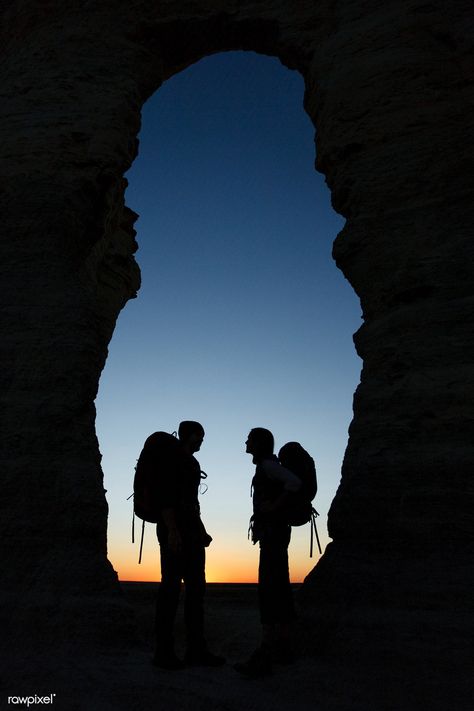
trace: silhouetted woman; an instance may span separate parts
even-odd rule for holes
[[[248,677],[259,677],[271,672],[273,662],[289,662],[292,656],[290,634],[291,624],[295,616],[293,598],[289,575],[288,550],[291,534],[291,527],[286,521],[285,510],[293,494],[301,488],[301,480],[288,469],[280,465],[274,454],[274,439],[272,433],[264,428],[255,428],[250,431],[246,444],[246,452],[252,455],[256,470],[252,481],[253,493],[253,515],[251,520],[252,538],[254,543],[259,543],[260,551],[258,577],[258,590],[260,617],[262,625],[262,643],[246,662],[235,665],[236,670]]]

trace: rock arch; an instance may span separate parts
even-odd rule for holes
[[[76,2],[73,10],[58,0],[24,3],[12,0],[4,6],[2,24],[5,161],[2,217],[7,237],[3,242],[4,396],[4,449],[1,546],[4,560],[3,625],[13,639],[26,638],[38,621],[38,612],[48,614],[48,638],[67,645],[72,630],[98,645],[114,626],[122,635],[122,609],[114,572],[106,558],[106,504],[94,425],[94,399],[117,314],[139,287],[139,273],[134,258],[134,215],[124,204],[124,174],[136,155],[141,106],[166,78],[207,54],[234,49],[247,49],[279,57],[284,64],[301,72],[306,82],[305,107],[318,129],[318,168],[326,175],[335,208],[348,219],[334,246],[334,257],[361,299],[365,321],[354,340],[364,363],[340,486],[330,512],[329,531],[334,541],[305,584],[306,607],[315,614],[332,604],[341,640],[358,639],[364,629],[374,650],[390,629],[412,630],[408,610],[441,609],[454,600],[466,605],[466,579],[456,573],[472,553],[472,414],[467,395],[473,391],[472,342],[466,339],[466,325],[472,321],[472,243],[469,239],[472,188],[464,179],[473,162],[469,140],[471,95],[467,26],[470,2],[458,2],[448,18],[439,2],[401,1],[354,3],[324,1],[292,4],[278,0],[164,2]],[[383,625],[374,633],[369,606],[383,611]]]

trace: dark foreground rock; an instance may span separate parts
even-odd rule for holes
[[[430,692],[426,708],[435,708],[452,666],[458,665],[457,688],[448,686],[457,711],[466,675],[460,663],[471,618],[470,596],[474,585],[474,491],[472,469],[474,458],[474,272],[473,13],[472,0],[318,0],[297,3],[284,0],[100,1],[8,0],[0,6],[1,127],[2,179],[0,194],[3,238],[1,242],[1,451],[0,546],[2,566],[0,622],[2,655],[16,674],[36,674],[82,702],[91,689],[116,689],[87,702],[101,708],[139,705],[139,696],[160,694],[165,708],[206,705],[218,688],[224,695],[223,708],[319,703],[330,710],[331,698],[352,699],[352,708],[380,707],[390,699],[406,710],[420,683]],[[333,207],[347,219],[334,245],[334,258],[361,300],[363,323],[353,340],[363,363],[340,485],[327,520],[333,544],[307,581],[306,608],[314,620],[312,648],[323,638],[332,644],[333,660],[306,661],[257,687],[234,687],[230,668],[222,671],[220,687],[215,676],[188,671],[181,677],[163,678],[147,668],[147,654],[131,650],[129,615],[107,556],[107,509],[95,427],[94,402],[117,316],[140,286],[134,212],[124,204],[125,175],[137,154],[141,107],[165,80],[206,55],[227,50],[248,50],[275,56],[305,78],[305,107],[317,130],[317,165],[331,189]]]

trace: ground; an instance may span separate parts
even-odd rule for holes
[[[455,683],[448,689],[444,649],[436,664],[436,655],[429,664],[421,658],[417,664],[408,658],[393,663],[386,658],[368,659],[362,646],[355,655],[330,655],[316,637],[302,610],[294,632],[298,658],[293,665],[275,667],[272,676],[257,680],[245,680],[233,669],[233,664],[246,658],[259,642],[259,624],[256,585],[208,585],[206,604],[207,616],[207,636],[210,648],[226,657],[228,663],[222,668],[188,668],[177,671],[163,671],[152,666],[154,605],[157,585],[150,583],[121,583],[125,598],[130,604],[130,621],[135,630],[136,643],[112,654],[105,652],[73,658],[64,655],[25,656],[22,673],[15,675],[14,688],[8,683],[8,694],[56,693],[51,706],[58,711],[135,711],[277,711],[473,711],[472,697],[465,693],[464,676],[454,674]],[[178,654],[183,652],[182,609],[179,609],[176,629]],[[2,693],[1,708],[26,707],[7,701],[7,695]],[[294,588],[298,601],[298,586]]]

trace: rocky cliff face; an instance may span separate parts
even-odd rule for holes
[[[117,315],[139,287],[133,212],[123,205],[124,175],[136,155],[141,106],[166,78],[209,53],[232,49],[247,49],[277,56],[288,66],[301,72],[306,82],[305,106],[317,129],[317,167],[328,179],[335,209],[348,219],[334,246],[334,258],[361,299],[365,323],[355,336],[356,348],[364,363],[340,486],[330,512],[329,531],[334,543],[305,583],[305,606],[315,617],[330,604],[341,644],[368,633],[369,647],[407,619],[407,635],[414,633],[409,611],[457,607],[469,614],[466,562],[472,561],[473,362],[472,187],[473,164],[472,9],[470,0],[460,0],[450,10],[442,2],[354,0],[291,3],[281,0],[236,0],[148,3],[143,0],[69,3],[10,0],[2,8],[2,120],[3,172],[2,201],[3,437],[2,483],[3,627],[14,638],[26,638],[46,613],[47,637],[67,645],[73,635],[84,636],[93,645],[123,629],[115,575],[106,557],[106,507],[94,421],[94,400]],[[381,610],[382,632],[371,634],[369,607]]]

